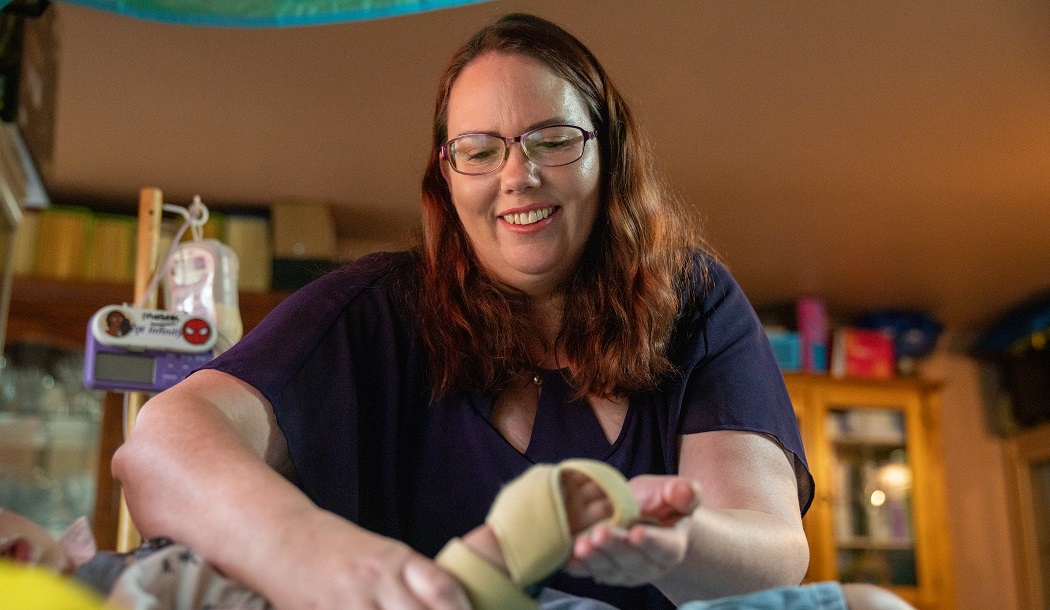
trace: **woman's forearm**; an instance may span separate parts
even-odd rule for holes
[[[135,526],[146,536],[166,536],[192,547],[233,577],[248,583],[257,569],[266,565],[266,550],[268,538],[281,536],[281,530],[316,508],[297,488],[274,470],[262,459],[260,442],[244,434],[223,412],[176,393],[156,397],[144,407],[128,440],[113,457],[113,474],[121,482]]]
[[[693,599],[708,599],[785,585],[798,584],[802,579],[808,565],[809,554],[806,538],[800,529],[776,516],[753,510],[707,508],[702,506],[676,526],[686,530],[687,545],[685,558],[677,567],[653,583],[677,605]]]

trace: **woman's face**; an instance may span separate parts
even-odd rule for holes
[[[442,163],[442,169],[457,213],[482,267],[489,275],[506,284],[538,297],[550,295],[567,279],[580,258],[595,221],[599,205],[599,157],[596,140],[585,145],[583,157],[574,163],[556,167],[541,167],[528,160],[518,143],[512,144],[507,162],[498,171],[478,176],[460,175]],[[448,114],[448,138],[470,133],[487,133],[514,137],[541,126],[565,123],[593,131],[586,104],[575,88],[536,60],[519,54],[487,53],[474,60],[464,68],[450,90]],[[528,222],[530,211],[541,219]]]

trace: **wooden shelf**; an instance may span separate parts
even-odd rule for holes
[[[134,288],[130,285],[67,280],[58,280],[30,277],[15,277],[13,281],[6,337],[8,343],[27,342],[42,343],[66,349],[83,349],[88,321],[95,312],[104,306],[133,301]],[[257,293],[241,292],[238,299],[245,332],[257,325],[270,310],[288,296],[288,292]]]

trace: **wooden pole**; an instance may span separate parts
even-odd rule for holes
[[[151,187],[141,189],[139,202],[135,283],[135,305],[149,308],[157,308],[157,291],[146,294],[151,280],[158,264],[158,249],[163,201],[162,190]],[[141,538],[132,521],[128,511],[123,491],[121,495],[117,535],[117,551],[127,552],[140,545]],[[124,439],[130,434],[140,409],[148,397],[145,392],[130,392],[125,395]]]

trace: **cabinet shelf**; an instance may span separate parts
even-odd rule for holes
[[[87,323],[92,315],[103,306],[133,301],[134,292],[132,285],[71,280],[59,280],[22,276],[15,276],[12,287],[7,332],[7,343],[28,342],[41,343],[65,349],[82,350],[85,342]],[[238,297],[243,326],[246,332],[257,324],[274,307],[288,296],[288,292],[273,292],[263,293],[241,292]]]
[[[890,439],[879,437],[848,436],[828,439],[835,447],[850,450],[858,450],[862,448],[876,450],[890,450],[902,448],[906,445],[906,439],[902,437],[898,439]]]
[[[866,537],[849,537],[851,538],[836,541],[837,548],[845,550],[874,551],[895,551],[897,550],[906,551],[914,549],[914,541],[876,541]]]

